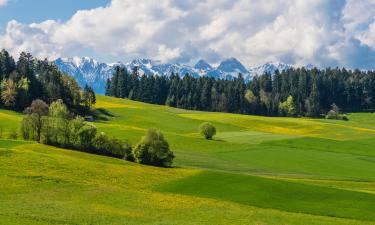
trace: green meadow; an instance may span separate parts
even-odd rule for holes
[[[276,224],[375,224],[375,113],[349,113],[349,121],[336,121],[320,119],[267,117],[184,110],[101,96],[97,96],[96,107],[102,119],[94,122],[98,130],[128,141],[134,145],[142,137],[147,129],[152,127],[161,129],[175,154],[174,167],[166,169],[140,165],[122,160],[52,147],[24,141],[6,139],[9,133],[18,129],[22,114],[0,109],[0,128],[2,132],[0,143],[0,224]],[[205,140],[198,133],[198,126],[205,121],[213,123],[218,131],[213,140]]]

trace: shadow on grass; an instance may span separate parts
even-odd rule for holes
[[[111,118],[115,116],[109,111],[103,108],[96,108],[98,109],[94,109],[91,113],[92,113],[92,115],[96,121],[108,121],[110,117]]]

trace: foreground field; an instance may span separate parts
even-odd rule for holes
[[[168,185],[172,182],[190,185],[184,181],[200,176],[201,170],[180,168],[170,169],[163,169],[138,165],[121,160],[54,148],[32,143],[17,141],[0,141],[0,180],[2,184],[0,191],[1,198],[0,205],[0,224],[302,224],[373,224],[373,222],[364,220],[370,213],[368,204],[373,199],[369,199],[355,208],[363,213],[349,211],[348,217],[358,217],[362,220],[344,219],[288,212],[281,210],[269,209],[272,205],[256,207],[252,206],[249,194],[242,202],[231,199],[230,194],[240,191],[236,198],[244,194],[244,188],[254,185],[251,179],[246,182],[246,176],[238,178],[237,175],[231,175],[211,177],[203,177],[207,188],[212,180],[216,185],[219,179],[227,185],[236,180],[240,182],[225,191],[226,195],[220,198],[215,195],[222,193],[223,189],[210,193],[205,187],[207,194],[191,195],[184,190],[177,190],[187,195],[168,193],[157,190],[162,185]],[[318,196],[308,196],[312,191],[299,189],[301,196],[306,196],[306,200],[316,201]],[[269,192],[271,198],[279,195],[278,191],[280,187],[276,185],[274,189],[275,193]],[[333,205],[328,205],[324,213],[337,211]],[[268,186],[267,182],[278,182],[272,178],[258,184]],[[334,189],[328,189],[336,196],[344,192]],[[342,201],[352,200],[357,196],[346,196]],[[257,189],[251,189],[257,197],[265,191],[257,193]],[[371,195],[358,193],[356,195],[368,197]],[[314,189],[311,185],[306,189]],[[293,200],[293,195],[288,197]],[[280,194],[285,197],[285,193]],[[279,205],[278,209],[283,207]]]
[[[146,104],[131,101],[98,96],[96,107],[104,109],[107,119],[94,122],[99,130],[134,143],[138,141],[148,127],[155,127],[161,129],[169,141],[176,157],[174,169],[165,169],[143,166],[120,160],[49,147],[29,142],[0,140],[0,182],[5,185],[0,186],[0,224],[374,224],[375,217],[375,114],[358,113],[351,114],[349,122],[290,118],[276,118],[190,111]],[[4,137],[18,126],[21,115],[0,109],[0,123]],[[213,122],[219,131],[214,141],[206,141],[199,136],[197,128],[202,121]]]

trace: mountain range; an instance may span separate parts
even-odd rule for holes
[[[213,66],[204,60],[200,60],[193,66],[176,63],[159,63],[150,59],[135,59],[127,63],[118,62],[116,63],[105,63],[99,62],[94,59],[87,57],[73,57],[71,58],[59,58],[54,61],[57,66],[61,71],[70,75],[76,79],[80,86],[88,85],[92,87],[96,93],[103,94],[105,90],[106,80],[112,76],[115,66],[119,66],[127,68],[128,71],[132,71],[133,67],[138,67],[141,74],[169,76],[173,72],[182,76],[188,73],[189,74],[194,77],[208,76],[218,79],[231,79],[236,78],[240,72],[246,81],[251,80],[254,76],[266,73],[272,74],[277,70],[281,71],[292,67],[291,65],[275,62],[270,62],[259,66],[246,68],[242,63],[235,58],[229,58],[224,60],[217,66]]]

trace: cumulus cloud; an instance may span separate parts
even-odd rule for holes
[[[50,20],[36,24],[22,24],[15,21],[10,21],[4,34],[0,35],[0,47],[5,47],[15,55],[22,51],[29,51],[39,57],[48,57],[71,56],[72,52],[84,52],[88,49],[99,56],[126,60],[136,57],[147,57],[162,61],[192,62],[200,58],[204,58],[213,63],[228,57],[236,57],[247,66],[260,64],[269,61],[280,61],[298,65],[313,64],[319,66],[342,66],[367,68],[374,67],[371,63],[375,54],[375,1],[337,0],[272,0],[268,1],[256,0],[188,0],[184,1],[172,0],[151,1],[147,0],[112,0],[110,5],[89,10],[77,11],[66,23]]]

